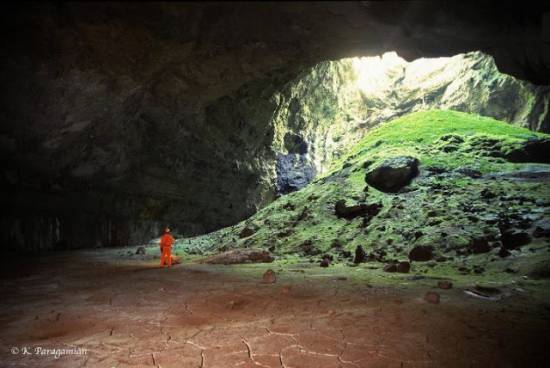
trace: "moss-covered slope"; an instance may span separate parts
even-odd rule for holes
[[[205,253],[243,247],[258,247],[268,249],[276,255],[295,254],[319,260],[323,254],[330,253],[336,261],[351,262],[357,246],[362,246],[370,259],[385,262],[407,259],[410,249],[424,245],[433,247],[432,263],[452,260],[458,269],[462,261],[471,260],[475,266],[463,267],[463,272],[479,271],[487,261],[521,254],[527,248],[547,254],[548,239],[540,235],[545,222],[550,218],[550,164],[512,163],[505,158],[508,153],[530,140],[549,137],[493,119],[459,112],[434,110],[411,114],[382,125],[371,132],[338,161],[333,162],[330,170],[303,189],[280,198],[240,224],[203,236],[178,241],[178,250],[190,253]],[[368,186],[365,181],[366,171],[388,158],[403,155],[419,158],[421,172],[410,184],[397,193],[385,193]],[[344,199],[348,206],[360,204],[382,204],[380,212],[373,216],[359,216],[352,218],[338,218],[335,213],[335,203]],[[522,247],[503,246],[503,232],[527,233],[530,243]]]

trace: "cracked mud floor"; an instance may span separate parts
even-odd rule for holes
[[[550,331],[548,303],[531,292],[515,293],[497,302],[468,297],[459,286],[449,290],[436,290],[442,297],[439,305],[424,302],[423,295],[434,288],[435,280],[422,280],[400,284],[377,284],[375,276],[370,283],[353,275],[369,271],[348,267],[323,269],[314,264],[297,264],[283,267],[276,264],[219,266],[185,263],[166,270],[158,268],[156,259],[122,259],[115,262],[115,250],[99,250],[60,253],[27,260],[2,260],[0,323],[2,354],[0,358],[3,367],[235,367],[343,367],[543,367],[548,363],[547,337]],[[75,348],[87,348],[87,355],[64,355],[57,359],[53,356],[11,354],[12,347]],[[278,279],[275,284],[263,284],[260,277],[268,267],[276,270]]]

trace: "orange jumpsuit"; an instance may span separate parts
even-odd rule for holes
[[[171,249],[174,242],[174,239],[169,233],[165,233],[161,238],[160,242],[161,254],[161,258],[160,263],[161,267],[167,265],[170,267],[172,264],[171,253]]]

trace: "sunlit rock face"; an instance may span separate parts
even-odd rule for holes
[[[330,161],[338,157],[376,125],[411,112],[433,109],[449,109],[489,116],[538,131],[550,132],[550,116],[549,112],[550,86],[535,86],[499,72],[492,57],[479,52],[458,55],[448,58],[419,59],[409,63],[393,52],[381,56],[344,59],[337,61],[321,63],[277,92],[274,97],[278,103],[270,123],[275,129],[273,148],[288,161],[289,155],[302,165],[304,171],[314,169],[317,174],[323,172]],[[302,137],[309,150],[298,154],[288,149],[285,140],[289,135]],[[292,165],[289,169],[290,175],[300,170]],[[284,178],[288,173],[278,170],[277,175]]]
[[[378,55],[393,49],[408,60],[424,56],[445,56],[485,48],[505,71],[540,84],[549,81],[544,21],[527,24],[510,16],[510,9],[481,8],[477,3],[470,12],[465,5],[422,3],[385,4],[381,2],[256,3],[62,3],[12,4],[3,9],[1,25],[4,57],[0,62],[0,78],[3,88],[0,137],[3,167],[0,183],[3,190],[2,243],[17,249],[41,249],[119,245],[146,241],[165,225],[170,223],[177,234],[196,234],[210,231],[246,218],[278,196],[278,177],[290,191],[308,182],[335,155],[362,134],[365,119],[356,88],[341,96],[334,91],[352,89],[345,66],[330,61],[312,69],[319,62],[361,55]],[[307,152],[295,152],[284,145],[287,133],[297,135],[307,145]],[[339,123],[347,119],[356,123],[358,134],[346,134],[353,126]],[[321,81],[316,96],[310,93],[313,80]],[[523,17],[542,17],[544,6]],[[328,69],[343,69],[344,75],[332,74]],[[533,61],[524,69],[524,60]],[[324,117],[315,124],[313,117]]]

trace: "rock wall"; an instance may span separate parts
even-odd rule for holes
[[[550,116],[549,112],[550,86],[536,86],[499,72],[492,57],[479,52],[473,52],[448,58],[419,59],[409,63],[394,53],[387,53],[378,57],[353,58],[321,63],[304,75],[289,83],[274,96],[278,103],[271,123],[275,130],[273,147],[277,152],[278,162],[283,169],[277,172],[279,182],[293,182],[288,187],[299,189],[308,183],[309,172],[322,173],[332,159],[338,157],[376,125],[411,112],[432,109],[448,109],[488,116],[534,130],[546,132],[550,131]],[[295,140],[308,149],[296,153],[294,145]]]
[[[546,40],[548,6],[540,5],[514,12],[504,6],[447,4],[425,2],[395,3],[371,2],[261,3],[121,3],[31,2],[4,6],[0,24],[4,57],[0,61],[1,102],[0,123],[2,233],[2,246],[20,249],[119,245],[145,241],[169,223],[179,233],[189,235],[210,231],[246,218],[277,195],[277,185],[293,190],[295,181],[301,185],[323,168],[323,162],[347,143],[346,126],[315,124],[306,119],[320,115],[313,107],[307,115],[298,100],[294,117],[287,120],[294,82],[307,75],[310,68],[322,61],[361,55],[377,55],[393,49],[410,60],[423,56],[451,55],[472,50],[488,50],[504,70],[540,84],[550,81]],[[292,167],[298,169],[292,180],[276,180]],[[341,88],[337,76],[321,90]],[[306,123],[307,136],[300,137],[301,116]],[[326,112],[326,122],[340,112]],[[291,129],[284,128],[291,119]]]

